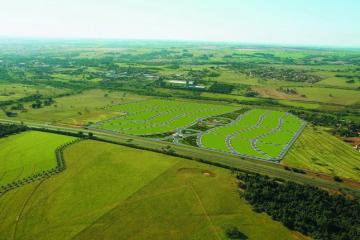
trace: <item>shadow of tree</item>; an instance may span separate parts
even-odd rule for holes
[[[227,235],[228,239],[237,240],[247,240],[248,238],[248,236],[243,233],[239,231],[237,227],[229,227],[226,231],[226,237]]]

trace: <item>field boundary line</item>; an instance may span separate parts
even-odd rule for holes
[[[189,185],[191,189],[199,203],[199,204],[211,226],[211,227],[213,230],[215,235],[218,240],[221,240],[221,238],[218,233],[213,222],[211,218],[208,214],[205,207],[204,206],[201,199],[193,185],[189,180],[188,186]]]
[[[14,228],[12,236],[12,239],[15,240],[17,232],[18,224],[27,205],[32,197],[38,189],[42,183],[47,179],[45,178],[39,182],[31,192],[25,201],[21,209],[20,210],[19,214],[16,216]]]
[[[144,185],[142,186],[130,195],[128,196],[124,199],[120,203],[118,202],[115,204],[108,210],[99,216],[87,226],[82,229],[77,233],[74,235],[72,239],[75,239],[83,233],[97,224],[104,216],[109,214],[115,210],[119,207],[120,207],[127,203],[128,202],[135,201],[137,200],[131,200],[132,197],[140,192],[145,188],[150,185],[157,180],[167,173],[169,170],[176,166],[179,162],[180,161],[175,161],[172,165],[165,169],[160,173]],[[111,224],[101,229],[105,230],[111,227]],[[106,141],[102,141],[104,142],[111,143],[107,141]],[[112,144],[117,144],[113,142]]]

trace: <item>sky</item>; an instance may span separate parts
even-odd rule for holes
[[[139,39],[188,40],[233,42],[246,43],[296,45],[360,47],[360,0],[0,0],[0,37],[53,38]]]

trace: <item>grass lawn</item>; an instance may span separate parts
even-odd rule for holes
[[[349,145],[326,132],[320,128],[315,129],[312,127],[307,127],[283,160],[282,163],[289,166],[304,168],[311,170],[353,179],[360,181],[360,153],[356,151]]]
[[[161,154],[93,141],[84,141],[72,146],[65,151],[67,170],[43,182],[30,184],[0,196],[0,225],[1,239],[50,239],[54,240],[65,239],[165,239],[225,239],[224,230],[229,225],[237,226],[250,239],[262,239],[266,235],[269,240],[304,239],[301,235],[288,230],[280,223],[272,220],[269,216],[253,212],[250,205],[239,197],[234,176],[227,170]]]
[[[59,146],[74,139],[71,137],[47,133],[32,131],[28,131],[26,132],[14,135],[4,138],[0,138],[0,186],[5,185],[13,181],[23,179],[36,173],[40,173],[44,170],[50,169],[56,167],[55,149]]]

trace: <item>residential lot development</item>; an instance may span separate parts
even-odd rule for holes
[[[265,160],[278,161],[282,159],[293,143],[300,134],[305,125],[304,121],[286,112],[274,111],[260,109],[244,110],[230,106],[208,104],[170,100],[153,99],[151,100],[141,101],[124,104],[112,107],[113,110],[121,112],[120,116],[98,123],[92,127],[129,134],[158,137],[159,139],[170,141],[177,143],[185,137],[196,137],[196,146],[212,150],[225,152],[250,158]],[[209,124],[206,128],[195,128],[192,126],[206,122]],[[228,115],[233,114],[231,119]]]
[[[302,120],[288,113],[276,111],[269,111],[261,109],[254,109],[241,114],[237,119],[229,124],[219,127],[211,129],[199,135],[198,139],[198,143],[203,147],[219,151],[223,151],[252,158],[268,160],[280,160],[285,154],[300,134],[305,124]]]
[[[113,107],[113,110],[125,113],[125,116],[117,117],[97,124],[98,128],[130,134],[141,135],[161,134],[169,132],[175,132],[178,128],[182,128],[191,125],[199,119],[222,114],[236,110],[236,107],[220,105],[196,103],[197,102],[174,101],[155,99],[154,100],[142,101],[120,105]]]

